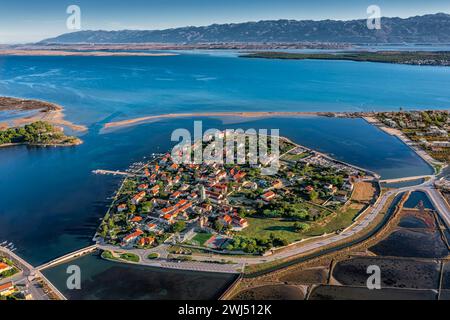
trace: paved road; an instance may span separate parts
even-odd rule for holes
[[[237,273],[241,272],[243,266],[240,262],[232,264],[226,263],[221,263],[224,258],[223,256],[218,259],[212,259],[213,261],[217,261],[217,263],[211,262],[202,262],[208,260],[212,260],[207,256],[196,257],[196,258],[203,261],[181,261],[179,262],[167,260],[169,245],[164,244],[155,248],[149,249],[129,249],[123,250],[115,246],[107,245],[99,245],[99,249],[120,252],[130,252],[140,256],[140,262],[136,264],[154,267],[158,267],[174,269],[200,271],[207,272],[230,273]],[[147,258],[150,253],[158,253],[161,257],[155,260]],[[230,259],[224,259],[228,261]]]
[[[23,259],[13,252],[12,252],[6,248],[0,246],[0,252],[2,253],[13,261],[17,267],[21,269],[21,272],[11,277],[0,282],[0,284],[11,281],[16,285],[22,285],[26,287],[32,296],[34,300],[47,300],[49,299],[47,295],[39,285],[36,280],[36,277],[40,276],[40,273],[31,265]]]
[[[433,187],[431,186],[420,190],[425,192],[427,194],[436,210],[444,221],[448,228],[450,229],[450,209],[449,207],[438,190],[437,190]]]

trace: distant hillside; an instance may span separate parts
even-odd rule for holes
[[[200,43],[225,42],[336,42],[359,43],[450,43],[450,15],[442,13],[411,17],[406,19],[396,18],[382,18],[382,30],[369,30],[366,26],[366,20],[337,21],[331,20],[314,21],[310,20],[299,21],[293,20],[278,20],[240,23],[232,24],[216,24],[200,27],[186,27],[163,30],[86,31],[82,31],[65,34],[54,38],[43,40],[40,44],[51,43],[63,44],[70,43]]]

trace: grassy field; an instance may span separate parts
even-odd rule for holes
[[[198,233],[192,238],[192,242],[194,243],[198,243],[198,245],[203,246],[206,241],[210,238],[211,238],[212,234],[208,233]]]
[[[306,152],[303,153],[299,154],[291,154],[289,153],[283,156],[282,159],[283,160],[293,161],[297,161],[306,157],[310,154]]]
[[[345,228],[351,225],[354,219],[360,210],[362,206],[354,206],[350,205],[343,211],[338,212],[335,216],[331,218],[329,222],[323,225],[319,225],[317,224],[312,226],[306,233],[307,236],[318,236],[326,233],[328,234]]]
[[[295,232],[294,225],[295,221],[291,221],[279,218],[268,218],[246,217],[250,225],[238,234],[246,237],[259,238],[268,238],[272,232],[275,236],[283,238],[291,242],[297,241],[302,239],[301,233]]]

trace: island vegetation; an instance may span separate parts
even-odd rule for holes
[[[9,128],[0,131],[0,146],[3,146],[19,144],[24,144],[36,146],[66,146],[77,145],[81,143],[81,140],[75,137],[65,135],[63,130],[43,121],[38,121],[21,127]]]
[[[327,53],[299,53],[277,52],[258,52],[242,55],[240,57],[249,58],[284,59],[293,60],[304,60],[308,59],[319,60],[343,60],[365,62],[372,62],[389,63],[415,65],[450,66],[450,52],[446,51],[429,52],[423,51],[378,51],[374,52],[349,52]]]

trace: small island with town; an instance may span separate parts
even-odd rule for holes
[[[275,248],[282,247],[309,237],[335,232],[346,227],[364,204],[345,205],[350,201],[355,185],[359,194],[364,194],[368,201],[377,191],[373,181],[374,175],[362,169],[340,162],[318,152],[296,144],[286,138],[280,137],[280,167],[276,175],[261,175],[262,164],[176,164],[169,153],[157,156],[150,161],[130,169],[109,211],[104,218],[96,237],[97,242],[116,246],[121,249],[150,249],[169,243],[169,252],[197,250],[203,252],[249,255],[263,255]],[[107,252],[106,257],[113,257],[112,252]],[[249,158],[258,156],[249,154]]]

